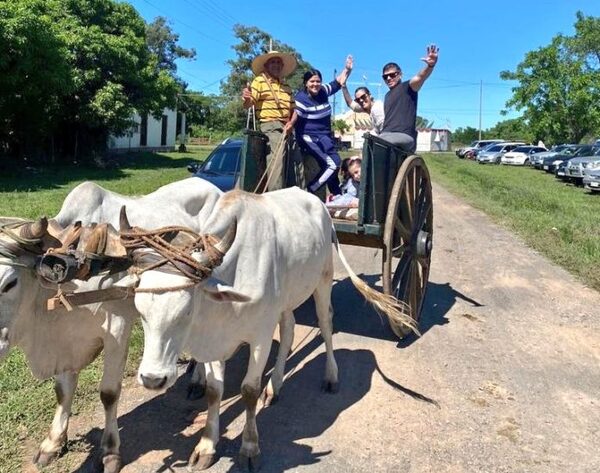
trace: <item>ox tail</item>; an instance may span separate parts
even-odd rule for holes
[[[402,338],[405,335],[400,331],[400,327],[404,326],[409,328],[415,333],[420,336],[417,324],[411,316],[410,306],[404,302],[399,300],[392,296],[378,291],[372,288],[366,283],[352,270],[343,253],[334,227],[332,227],[332,241],[345,268],[354,286],[365,299],[374,306],[377,312],[384,315],[388,318],[391,328],[398,337]]]

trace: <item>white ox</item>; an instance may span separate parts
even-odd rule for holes
[[[238,228],[222,263],[214,269],[212,275],[193,288],[163,293],[138,292],[135,296],[135,304],[142,317],[145,343],[143,357],[138,373],[139,382],[149,389],[163,389],[174,383],[177,375],[176,362],[179,354],[185,350],[198,361],[207,362],[207,421],[200,440],[190,457],[190,464],[206,469],[214,462],[219,433],[219,407],[223,392],[224,362],[233,355],[240,345],[248,343],[250,350],[249,365],[241,386],[241,395],[246,407],[246,419],[239,456],[240,466],[245,469],[258,467],[260,455],[256,422],[256,407],[260,392],[260,381],[271,346],[274,329],[279,321],[284,328],[275,368],[268,389],[276,396],[284,373],[284,365],[293,339],[293,311],[313,294],[326,351],[325,389],[335,390],[338,382],[338,371],[332,348],[332,323],[330,303],[333,272],[332,241],[337,242],[330,217],[325,207],[318,198],[296,187],[260,195],[234,191],[225,194],[216,205],[203,231],[216,235],[229,235],[232,225]],[[369,288],[353,274],[342,257],[355,285],[373,303],[400,322],[410,323],[409,318],[400,313],[398,302]],[[142,273],[138,286],[143,289],[177,287],[187,282],[185,276],[153,270]],[[125,217],[121,225],[122,232],[130,227]]]
[[[66,440],[69,417],[79,371],[88,365],[104,348],[104,364],[99,394],[105,410],[105,427],[101,442],[104,473],[120,471],[121,463],[119,450],[120,444],[117,422],[117,407],[132,324],[138,315],[132,300],[111,301],[78,307],[72,312],[61,309],[50,312],[46,309],[46,300],[56,293],[56,289],[40,283],[33,270],[33,256],[25,254],[13,261],[0,260],[0,360],[12,346],[20,346],[24,351],[33,374],[42,379],[54,376],[58,405],[48,434],[42,443],[34,460],[39,465],[44,465],[57,456]],[[149,195],[137,198],[126,197],[106,190],[90,182],[79,185],[67,197],[55,221],[63,227],[78,221],[86,224],[94,222],[118,225],[121,206],[127,205],[131,219],[136,225],[152,228],[174,225],[183,225],[198,231],[222,193],[215,186],[201,179],[191,178],[164,186]],[[78,281],[77,290],[91,290],[111,286],[120,276],[95,277],[84,283]],[[7,243],[6,235],[1,235],[0,243]],[[30,268],[14,266],[14,262],[24,264]],[[62,288],[75,287],[70,283]]]

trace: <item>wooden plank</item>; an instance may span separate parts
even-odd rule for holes
[[[60,292],[55,296],[47,300],[47,310],[52,311],[65,306],[68,312],[73,310],[73,306],[78,306],[111,300],[126,299],[134,296],[135,292],[135,288],[131,287],[112,287],[112,288],[97,290],[75,293],[64,293]]]

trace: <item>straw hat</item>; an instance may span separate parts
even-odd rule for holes
[[[280,58],[283,62],[282,77],[285,77],[289,75],[294,72],[297,66],[297,62],[296,58],[292,55],[288,53],[283,53],[276,51],[271,51],[256,57],[252,62],[252,69],[254,74],[258,75],[264,72],[264,68],[267,61],[273,58]]]

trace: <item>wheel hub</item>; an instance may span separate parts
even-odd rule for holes
[[[427,257],[431,254],[432,248],[432,237],[431,233],[421,230],[417,237],[416,248],[418,256],[427,256]]]

